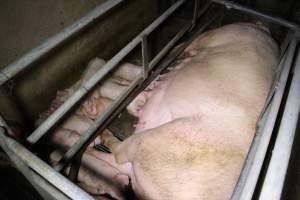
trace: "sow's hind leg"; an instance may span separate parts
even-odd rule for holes
[[[132,169],[129,174],[134,192],[144,199],[174,199],[178,200],[185,199],[229,199],[232,193],[240,172],[246,153],[239,145],[232,145],[234,139],[229,137],[214,137],[210,136],[216,134],[223,136],[222,130],[215,129],[205,130],[209,127],[201,126],[204,122],[192,117],[175,120],[156,128],[145,131],[140,134],[135,134],[124,141],[114,146],[114,153],[117,164],[131,163]]]

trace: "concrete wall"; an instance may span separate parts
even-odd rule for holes
[[[28,70],[13,80],[13,84],[7,85],[9,89],[0,93],[0,111],[6,118],[14,120],[22,117],[15,114],[14,110],[21,110],[26,122],[31,122],[38,117],[38,113],[48,108],[51,101],[55,96],[57,90],[70,86],[79,76],[84,69],[91,58],[98,56],[105,59],[109,59],[150,23],[157,15],[157,2],[145,0],[129,0],[110,12],[80,34],[37,63]],[[1,45],[0,52],[0,66],[3,67],[10,63],[31,49],[35,47],[48,37],[58,32],[85,14],[96,6],[105,1],[101,0],[54,0],[50,1],[36,0],[12,0],[8,1],[1,1],[0,14],[0,41]],[[7,98],[3,98],[4,93],[8,93],[10,99],[15,100],[16,105],[9,106]]]

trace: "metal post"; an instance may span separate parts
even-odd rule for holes
[[[262,200],[272,199],[277,200],[281,199],[281,195],[289,162],[293,143],[296,130],[297,122],[299,118],[300,104],[300,51],[298,50],[297,58],[295,64],[295,68],[292,80],[284,111],[280,125],[274,148],[272,152],[272,156],[270,161],[265,179],[262,188],[259,199]]]
[[[60,107],[41,124],[27,139],[28,143],[34,144],[50,130],[53,126],[59,122],[68,111],[72,109],[77,102],[81,99],[100,81],[111,71],[115,68],[124,57],[140,43],[143,35],[148,35],[157,27],[163,22],[176,10],[187,0],[180,0],[171,7],[162,15],[151,24],[141,33],[128,44],[117,54],[110,60],[88,80],[85,84],[81,87]]]
[[[0,73],[0,86],[12,78],[20,72],[28,68],[32,64],[64,42],[82,30],[112,8],[124,1],[125,0],[108,0],[97,7],[85,16],[77,21],[73,24],[54,36],[48,39],[39,46],[35,48],[25,55],[18,60],[12,63],[3,69]]]
[[[226,6],[226,8],[231,9],[233,8],[234,9],[250,14],[258,17],[263,18],[274,23],[281,25],[298,32],[300,31],[300,28],[298,24],[291,22],[288,21],[279,17],[272,16],[246,7],[234,2],[226,0],[210,0],[210,1]]]
[[[251,146],[240,177],[233,194],[231,199],[236,200],[243,199],[248,200],[252,199],[253,193],[255,189],[256,185],[265,157],[277,116],[282,100],[283,95],[285,90],[288,77],[292,64],[295,50],[297,45],[298,39],[293,39],[289,46],[287,51],[281,60],[279,66],[282,70],[275,88],[274,94],[272,100],[266,109],[264,113],[263,117],[259,123],[258,121],[259,126],[256,134],[254,138]]]

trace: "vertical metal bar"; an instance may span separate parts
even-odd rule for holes
[[[291,22],[288,21],[279,17],[272,16],[246,7],[234,2],[226,0],[209,0],[215,3],[216,3],[227,6],[225,7],[229,9],[231,9],[232,8],[258,17],[263,18],[274,23],[284,26],[295,31],[299,32],[300,28],[298,24]]]
[[[147,35],[143,35],[142,38],[142,54],[143,70],[143,77],[145,80],[148,76],[149,70],[149,50],[148,41],[148,37]]]
[[[68,177],[72,182],[77,182],[78,178],[78,174],[80,169],[82,157],[83,156],[83,152],[79,153],[81,154],[76,155],[76,156],[71,165],[70,168],[69,172]]]
[[[191,29],[193,29],[195,25],[198,18],[199,3],[199,0],[194,0],[194,8],[193,13],[192,24]]]
[[[240,177],[233,194],[231,198],[233,200],[238,200],[243,199],[248,200],[252,199],[253,193],[255,189],[257,182],[265,157],[277,116],[282,100],[288,77],[292,64],[294,55],[296,48],[298,40],[297,39],[293,39],[289,46],[287,51],[281,60],[279,66],[282,70],[279,79],[277,83],[275,92],[273,96],[272,100],[267,108],[263,117],[259,123],[258,129],[251,146]]]
[[[289,162],[293,143],[296,130],[297,122],[299,118],[300,104],[300,52],[298,49],[298,53],[295,64],[295,68],[290,88],[282,118],[279,129],[274,148],[272,152],[272,156],[269,164],[267,172],[262,188],[259,198],[260,200],[275,199],[273,200],[281,199],[281,195]]]
[[[48,53],[67,40],[82,30],[87,26],[93,22],[105,13],[110,10],[114,7],[119,4],[125,0],[108,0],[97,7],[85,16],[80,19],[56,35],[48,39],[43,43],[26,54],[18,60],[9,65],[3,69],[0,73],[0,85],[4,84],[7,81],[12,78],[20,72],[28,68],[31,64],[35,62]]]
[[[51,200],[71,200],[61,192],[54,186],[46,181],[44,178],[37,174],[33,171],[31,170],[34,181],[43,191],[38,192],[43,196],[44,199]]]
[[[66,113],[74,107],[77,102],[81,99],[100,81],[111,71],[113,70],[120,61],[140,43],[143,35],[148,35],[157,27],[163,22],[176,10],[187,0],[180,0],[171,7],[162,15],[158,18],[151,24],[141,33],[128,44],[123,49],[104,65],[101,69],[96,72],[96,74],[81,87],[60,107],[41,124],[27,139],[28,143],[34,144],[42,137],[56,124],[61,120]]]

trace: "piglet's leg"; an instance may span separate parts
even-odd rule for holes
[[[133,64],[128,63],[124,63],[119,67],[113,75],[114,76],[119,77],[123,79],[125,79],[129,81],[133,81],[134,79],[138,77],[138,76],[141,72],[141,67]]]
[[[116,83],[111,80],[109,80],[105,82],[104,81],[103,85],[99,86],[99,88],[97,88],[100,93],[101,96],[107,98],[114,100],[127,88],[127,86],[121,85],[120,85]]]

